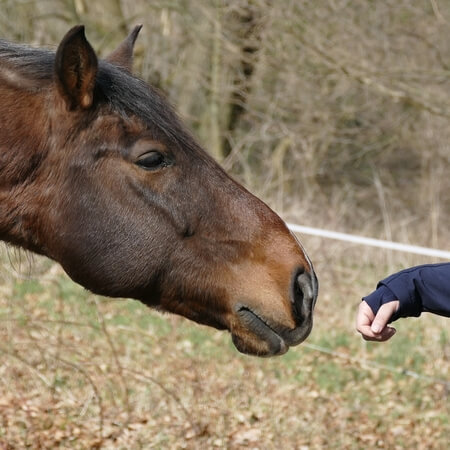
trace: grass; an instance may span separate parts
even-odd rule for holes
[[[292,349],[281,358],[259,359],[239,354],[233,347],[228,334],[199,326],[181,318],[159,314],[132,300],[113,300],[96,297],[70,281],[58,267],[38,258],[33,272],[39,275],[24,280],[13,274],[3,277],[0,302],[0,447],[11,448],[270,448],[446,448],[450,431],[448,387],[434,379],[449,380],[449,342],[445,319],[430,315],[398,322],[398,332],[391,342],[382,345],[363,342],[353,330],[354,315],[359,298],[373,287],[380,275],[372,258],[356,267],[349,253],[335,253],[336,262],[314,249],[319,258],[315,263],[321,280],[321,290],[313,333],[304,345]],[[404,369],[418,373],[425,378],[417,378],[401,373]],[[2,273],[10,271],[10,264],[3,256]]]

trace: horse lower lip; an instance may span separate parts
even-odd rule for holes
[[[310,316],[303,319],[301,324],[296,329],[289,329],[282,327],[275,329],[261,317],[249,308],[245,306],[241,306],[237,311],[242,323],[260,339],[265,341],[274,346],[280,344],[280,340],[283,347],[286,348],[297,345],[304,341],[309,335],[312,328],[312,317]]]
[[[238,315],[242,323],[255,335],[260,339],[267,342],[270,347],[274,350],[273,354],[284,353],[288,346],[282,336],[270,326],[259,316],[250,309],[246,307],[240,307],[237,312]]]

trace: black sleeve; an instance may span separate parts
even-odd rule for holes
[[[375,314],[383,303],[397,299],[400,303],[399,309],[392,317],[391,322],[401,317],[419,316],[423,312],[430,312],[444,316],[450,317],[450,263],[442,263],[440,264],[431,264],[413,267],[394,274],[379,282],[376,291],[363,299],[368,302]]]

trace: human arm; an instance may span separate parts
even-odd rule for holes
[[[431,264],[413,267],[394,274],[379,282],[376,290],[364,298],[359,308],[356,327],[365,340],[384,341],[390,339],[395,332],[394,328],[386,326],[387,324],[401,317],[419,316],[423,312],[431,312],[445,316],[450,317],[450,262],[440,264]]]

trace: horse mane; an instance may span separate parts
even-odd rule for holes
[[[118,112],[124,117],[135,116],[146,123],[154,130],[162,133],[173,142],[178,144],[180,149],[191,150],[198,154],[199,147],[190,133],[183,125],[181,121],[170,104],[159,91],[142,80],[119,67],[105,61],[99,60],[96,86],[100,91],[104,100],[109,104],[112,109]],[[50,85],[54,78],[54,68],[55,52],[50,50],[32,47],[0,39],[0,59],[2,63],[0,67],[0,76],[3,71],[7,78],[12,78],[11,72],[25,82],[21,84],[23,88],[27,88],[28,83],[33,91],[44,89]]]
[[[52,81],[54,58],[55,54],[49,50],[41,49],[37,49],[29,46],[13,43],[0,39],[0,58],[2,61],[2,66],[6,65],[8,69],[16,71],[18,75],[32,81],[37,81],[43,83]],[[1,67],[0,73],[3,71]]]

